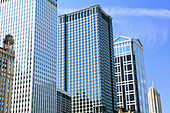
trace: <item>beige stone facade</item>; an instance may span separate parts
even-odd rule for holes
[[[13,78],[13,68],[15,55],[14,46],[14,41],[12,36],[10,35],[6,35],[6,36],[3,42],[3,48],[0,48],[0,113],[10,113],[11,105],[12,86]]]
[[[161,100],[159,92],[158,92],[154,86],[153,86],[149,88],[148,97],[149,109],[149,113],[162,113]]]
[[[132,112],[129,110],[125,112],[125,110],[124,112],[122,108],[118,108],[118,113],[135,113],[133,112]]]

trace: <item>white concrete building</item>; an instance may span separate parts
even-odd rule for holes
[[[149,109],[149,113],[162,113],[161,100],[159,92],[158,92],[154,86],[153,86],[149,88],[148,97]]]

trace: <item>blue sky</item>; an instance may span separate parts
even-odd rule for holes
[[[81,9],[86,8],[93,5],[98,4],[113,18],[114,39],[120,35],[129,37],[134,38],[139,38],[141,41],[144,47],[145,67],[147,83],[148,89],[152,84],[152,80],[154,83],[154,85],[160,93],[161,97],[163,113],[169,113],[170,97],[170,75],[168,71],[170,71],[170,4],[170,0],[58,0],[58,15],[62,14],[67,13]]]

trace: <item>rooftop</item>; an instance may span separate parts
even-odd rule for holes
[[[143,46],[139,39],[131,38],[123,36],[121,36],[117,37],[114,41],[115,45],[116,43],[120,43],[128,41],[134,41],[138,44],[143,47]]]
[[[76,13],[86,11],[84,10],[89,10],[96,7],[100,8],[103,13],[108,16],[111,17],[111,16],[107,14],[103,11],[101,6],[97,4],[92,6],[91,6],[87,8],[82,9],[77,11],[75,11],[71,13],[61,15],[58,17],[62,17],[66,15],[72,15]]]

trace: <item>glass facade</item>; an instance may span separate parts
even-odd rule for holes
[[[100,113],[110,113],[117,109],[116,106],[116,94],[114,89],[116,89],[114,74],[113,57],[113,41],[112,22],[112,18],[103,11],[100,6],[96,5],[95,6],[69,14],[59,16],[59,51],[58,49],[59,55],[59,59],[58,66],[59,68],[58,75],[59,73],[58,82],[59,87],[73,95],[72,104],[72,112],[77,112]]]
[[[71,95],[68,93],[58,88],[57,89],[57,113],[71,113],[72,112],[71,109]]]
[[[118,103],[118,107],[123,108],[126,110],[136,111],[138,113],[148,113],[148,106],[146,90],[147,90],[145,73],[144,62],[143,51],[143,47],[139,40],[137,39],[133,39],[125,37],[121,37],[121,36],[114,40],[115,63],[115,65],[116,73],[115,73],[117,80],[117,89]]]
[[[11,112],[20,113],[22,112],[27,113],[56,113],[56,103],[57,69],[57,12],[56,1],[55,4],[47,0],[1,0],[0,9],[1,13],[0,16],[0,37],[3,37],[8,34],[14,35],[15,45],[15,54],[16,58],[14,62],[14,71],[13,90],[12,101]],[[1,38],[1,47],[3,39]]]

